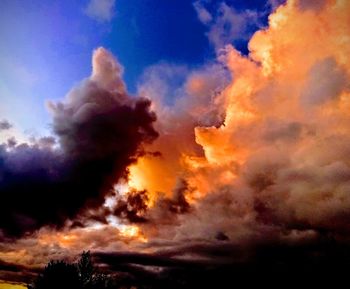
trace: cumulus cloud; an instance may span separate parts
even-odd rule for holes
[[[140,225],[149,237],[170,238],[176,240],[203,239],[209,242],[219,239],[239,240],[243,242],[268,235],[273,239],[303,240],[329,232],[332,236],[347,235],[349,231],[348,162],[348,89],[349,61],[346,47],[342,44],[348,28],[345,12],[349,5],[344,2],[330,3],[322,6],[318,15],[300,10],[298,2],[290,1],[277,9],[269,18],[269,28],[258,31],[249,42],[250,55],[244,56],[231,46],[227,46],[223,54],[218,56],[231,73],[226,84],[216,91],[224,74],[217,79],[213,75],[219,75],[221,70],[214,66],[193,73],[189,72],[180,95],[187,95],[170,107],[158,102],[156,108],[160,118],[158,124],[161,137],[151,145],[162,154],[162,161],[153,160],[146,156],[131,168],[130,185],[136,184],[138,189],[146,189],[150,197],[155,199],[149,210],[157,229],[147,230],[148,223]],[[173,214],[162,202],[163,195],[170,197],[175,196],[173,189],[179,177],[185,181],[189,189],[184,190],[184,197],[190,208],[182,214]],[[150,173],[145,178],[143,172],[146,167],[162,175],[161,181]],[[222,15],[231,15],[228,6],[221,5]],[[322,19],[334,19],[331,25],[326,27],[322,25]],[[307,35],[298,42],[294,41],[301,34]],[[169,145],[171,138],[176,139],[174,147]],[[220,121],[210,117],[221,115]],[[306,54],[304,47],[314,52]],[[163,179],[173,181],[166,185]],[[151,95],[153,90],[144,90]],[[315,31],[322,31],[321,36]],[[167,166],[175,169],[170,171]],[[147,82],[142,86],[147,88]]]
[[[88,4],[87,5],[84,10],[85,13],[90,17],[95,20],[102,22],[106,22],[111,21],[114,15],[115,1],[116,0],[89,0]]]
[[[261,278],[276,268],[284,270],[283,277],[289,279],[289,268],[299,273],[300,265],[310,261],[305,272],[312,272],[315,263],[322,264],[322,272],[343,272],[345,263],[338,264],[333,260],[340,260],[350,232],[350,165],[349,96],[348,81],[350,73],[349,50],[349,1],[329,1],[315,12],[301,9],[298,1],[288,1],[285,5],[279,6],[269,18],[269,27],[256,32],[249,42],[249,55],[243,55],[229,44],[218,56],[218,60],[195,70],[179,66],[160,64],[147,69],[138,87],[139,94],[155,101],[129,97],[122,79],[122,68],[108,52],[102,49],[96,50],[92,76],[73,89],[62,102],[51,104],[56,144],[47,139],[32,145],[2,145],[0,153],[0,189],[5,201],[0,204],[0,221],[3,237],[33,230],[47,224],[59,225],[70,216],[78,216],[62,229],[44,227],[32,235],[7,244],[2,257],[9,262],[23,259],[27,265],[35,259],[35,252],[44,252],[40,256],[41,264],[51,255],[49,243],[55,246],[54,254],[65,256],[88,247],[94,250],[97,258],[111,270],[130,270],[138,276],[168,276],[174,272],[197,274],[215,267],[217,272],[237,272],[232,260],[254,265],[253,269],[245,272],[244,278],[259,271]],[[222,4],[220,17],[230,18],[231,8]],[[39,199],[48,205],[43,208],[36,203]],[[150,108],[158,114],[157,122]],[[221,22],[214,17],[210,23]],[[129,250],[128,254],[115,252]],[[334,271],[325,264],[332,264]]]
[[[4,144],[0,147],[1,170],[0,179],[0,190],[2,198],[0,228],[6,235],[20,235],[37,229],[44,225],[49,224],[60,226],[69,218],[77,214],[85,205],[94,207],[102,203],[106,194],[110,193],[114,184],[121,178],[127,176],[127,166],[134,162],[143,152],[142,145],[155,139],[158,135],[152,126],[156,115],[150,111],[150,101],[143,98],[132,98],[126,93],[124,84],[121,78],[121,69],[115,58],[103,48],[99,48],[94,52],[93,61],[93,73],[91,77],[82,81],[78,86],[73,88],[62,102],[48,104],[53,117],[53,131],[58,141],[59,146],[55,147],[55,141],[51,138],[43,138],[31,144],[21,144],[9,147]]]

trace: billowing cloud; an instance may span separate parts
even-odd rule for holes
[[[89,1],[84,11],[89,17],[98,21],[103,22],[109,21],[114,17],[115,0],[89,0]]]
[[[158,123],[160,138],[150,146],[163,156],[158,160],[147,155],[130,167],[129,185],[147,191],[152,201],[148,213],[154,225],[146,223],[139,225],[148,236],[164,239],[187,240],[192,238],[209,240],[224,239],[245,241],[267,235],[277,239],[302,239],[328,232],[334,236],[347,235],[349,231],[349,217],[348,178],[349,161],[347,155],[348,136],[349,57],[349,42],[345,36],[349,30],[348,17],[344,11],[349,8],[347,3],[330,1],[319,7],[317,15],[308,9],[302,9],[300,1],[290,1],[278,8],[269,18],[269,27],[255,33],[249,43],[250,55],[244,56],[229,44],[219,56],[220,63],[224,63],[231,73],[231,78],[223,89],[210,89],[219,86],[219,81],[212,75],[219,75],[220,69],[190,73],[185,82],[185,89],[179,91],[186,97],[169,106],[158,101],[155,108],[159,117]],[[184,199],[189,203],[189,209],[181,213],[171,214],[161,201],[163,197],[173,198],[175,185],[179,178],[186,182],[188,189],[184,190]],[[152,97],[152,89],[144,89],[145,93]],[[144,172],[146,168],[150,169],[146,176]],[[305,49],[313,52],[305,54]]]
[[[112,191],[113,185],[121,178],[127,176],[127,166],[136,161],[137,157],[143,154],[143,144],[152,141],[157,137],[157,133],[152,126],[156,116],[149,110],[150,101],[143,98],[133,98],[127,95],[124,84],[121,78],[121,68],[114,57],[102,47],[93,52],[93,73],[91,77],[82,81],[79,85],[71,90],[62,102],[48,104],[53,117],[53,131],[59,143],[59,147],[55,147],[55,141],[51,138],[43,138],[31,144],[22,144],[11,146],[4,144],[0,147],[0,190],[2,199],[0,228],[5,235],[18,235],[33,231],[43,225],[50,224],[59,226],[63,224],[67,218],[72,217],[85,205],[94,207],[103,202],[104,196]]]
[[[283,277],[289,279],[289,268],[301,273],[312,272],[315,261],[325,273],[343,272],[345,262],[336,263],[347,249],[350,231],[349,84],[350,68],[349,1],[328,1],[312,9],[303,7],[302,1],[292,0],[276,9],[269,17],[269,26],[256,32],[248,43],[249,55],[243,55],[230,44],[219,50],[217,61],[193,70],[186,67],[161,64],[147,70],[138,87],[139,94],[154,101],[129,97],[121,79],[122,69],[109,53],[102,49],[95,51],[93,75],[73,89],[62,103],[51,104],[56,143],[45,141],[31,145],[2,146],[1,154],[1,192],[5,199],[0,211],[0,222],[4,232],[15,234],[47,224],[60,224],[69,217],[75,216],[64,228],[58,229],[46,226],[6,246],[0,259],[28,265],[40,259],[36,265],[41,265],[51,256],[68,256],[90,247],[96,258],[110,270],[124,270],[145,276],[185,276],[187,268],[193,275],[214,272],[212,276],[219,276],[223,269],[229,276],[238,269],[232,260],[253,266],[239,266],[245,280],[257,271],[262,278],[272,270],[283,268]],[[226,21],[232,11],[224,5],[218,13]],[[307,271],[298,271],[305,260]],[[39,198],[46,206],[35,205]],[[205,17],[211,23],[222,21]],[[50,245],[56,249],[50,254]]]

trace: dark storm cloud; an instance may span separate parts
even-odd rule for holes
[[[142,98],[132,98],[126,92],[121,77],[122,69],[110,53],[101,48],[95,51],[93,59],[93,73],[91,77],[69,92],[65,100],[56,104],[49,104],[53,117],[53,130],[58,141],[60,147],[54,148],[55,141],[51,138],[43,138],[31,145],[21,144],[10,148],[4,144],[0,146],[0,191],[1,195],[0,214],[0,229],[7,235],[21,235],[48,224],[61,226],[67,218],[73,217],[85,206],[96,207],[102,203],[105,195],[113,189],[113,185],[118,179],[127,175],[126,167],[143,154],[142,144],[153,141],[158,135],[152,125],[156,118],[154,113],[150,112],[150,101]]]
[[[125,195],[118,195],[116,204],[111,211],[102,212],[103,216],[107,214],[111,214],[131,223],[141,223],[158,224],[166,220],[166,222],[173,222],[177,214],[184,214],[190,212],[191,208],[185,197],[186,193],[190,190],[189,186],[185,180],[179,179],[173,191],[172,196],[163,196],[159,197],[151,208],[147,205],[149,201],[149,193],[145,190],[139,191],[132,189]]]
[[[160,256],[162,255],[157,255],[137,253],[119,252],[112,253],[96,253],[95,256],[99,262],[116,266],[124,264],[134,264],[146,266],[171,267],[193,267],[201,265],[201,263],[205,263],[208,264],[208,262],[200,262],[195,261],[191,260],[183,260]]]
[[[126,284],[135,286],[139,285],[148,288],[224,288],[247,287],[252,285],[267,286],[271,288],[279,288],[289,286],[311,285],[316,286],[329,282],[334,286],[346,280],[346,274],[349,255],[349,246],[345,244],[334,244],[332,240],[326,237],[313,242],[308,242],[300,244],[291,244],[275,242],[261,242],[254,245],[240,246],[230,242],[192,245],[185,247],[175,248],[167,253],[161,252],[150,254],[112,252],[108,253],[96,253],[94,257],[96,261],[112,272],[123,272],[128,274],[121,280]],[[187,254],[196,254],[200,257],[189,259],[182,258]]]
[[[6,262],[0,259],[0,271],[5,271],[18,272],[23,270],[23,267],[19,265]]]
[[[191,191],[191,189],[187,182],[183,179],[179,179],[173,191],[173,197],[169,199],[164,199],[160,201],[166,206],[164,207],[168,207],[168,210],[174,213],[183,214],[181,213],[186,213],[190,211],[190,205],[187,201],[185,197],[186,193],[187,193]]]
[[[18,283],[20,284],[29,282],[39,273],[39,269],[30,268],[20,265],[7,262],[4,261],[0,259],[0,281],[2,280],[6,280],[6,283],[10,282],[14,284]]]
[[[117,202],[116,206],[113,210],[113,214],[120,218],[125,219],[133,223],[142,223],[147,221],[145,214],[147,210],[147,203],[149,199],[146,191],[141,191],[131,190],[125,198],[120,198]]]

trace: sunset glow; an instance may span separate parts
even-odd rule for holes
[[[194,279],[202,267],[223,274],[225,266],[233,266],[233,272],[248,259],[255,271],[265,251],[281,246],[289,259],[291,247],[299,248],[305,258],[318,258],[316,262],[338,262],[333,255],[318,251],[329,245],[337,254],[347,256],[350,228],[350,0],[309,0],[265,1],[262,7],[254,0],[251,8],[243,1],[196,1],[178,5],[189,10],[197,28],[201,30],[207,46],[201,61],[186,63],[185,54],[170,60],[161,49],[142,47],[129,53],[125,47],[144,33],[143,15],[122,2],[118,13],[119,1],[91,1],[81,12],[101,35],[118,32],[120,42],[116,47],[110,35],[107,41],[78,37],[74,41],[85,47],[93,45],[90,75],[79,81],[73,72],[65,97],[44,98],[51,124],[30,134],[25,126],[25,115],[11,114],[22,102],[3,98],[4,108],[0,108],[0,219],[0,281],[0,288],[25,288],[21,284],[30,284],[50,260],[65,260],[73,263],[83,251],[90,251],[100,269],[119,278],[150,278],[156,280],[177,280],[188,269]],[[174,33],[178,43],[190,41],[184,29],[169,27],[165,34]],[[129,40],[128,31],[120,27],[127,17],[131,17],[135,39]],[[0,95],[6,93],[11,85],[0,78]],[[21,69],[26,85],[36,80]],[[83,53],[77,57],[84,68],[88,57]],[[270,258],[284,268],[278,252]],[[172,44],[179,54],[189,48]],[[132,60],[144,52],[145,62]],[[174,10],[161,6],[165,17]],[[153,40],[161,46],[171,38]],[[18,8],[3,4],[11,11]],[[120,21],[116,29],[112,21]],[[291,258],[293,266],[299,262]]]

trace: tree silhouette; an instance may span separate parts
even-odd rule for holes
[[[107,289],[111,281],[107,276],[97,271],[93,264],[90,252],[88,251],[84,251],[81,256],[81,257],[78,262],[77,265],[81,287],[84,289],[101,289]]]
[[[67,263],[63,261],[50,261],[44,270],[42,274],[39,275],[32,288],[37,289],[52,289],[73,288],[81,288],[80,283],[78,271],[75,265]]]
[[[50,261],[43,271],[35,281],[33,285],[29,285],[27,289],[60,289],[64,288],[79,289],[106,289],[111,288],[113,281],[107,276],[98,272],[98,270],[94,267],[91,256],[89,251],[84,251],[77,263],[73,264],[67,263],[63,261]],[[117,288],[114,283],[113,288]]]
[[[93,283],[95,270],[92,262],[90,253],[89,251],[85,252],[85,250],[82,254],[80,259],[77,264],[77,270],[78,268],[80,282],[84,288],[89,286],[89,284]]]

